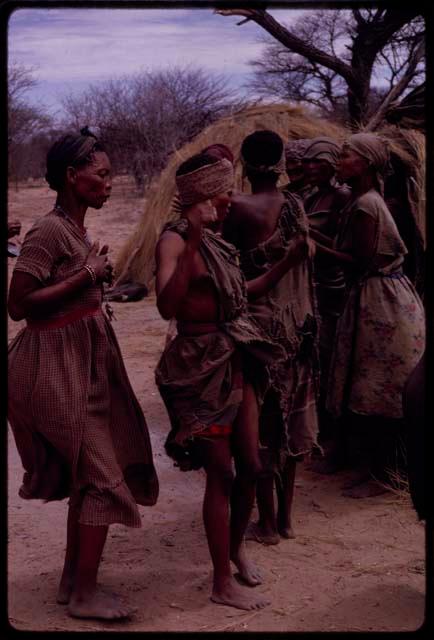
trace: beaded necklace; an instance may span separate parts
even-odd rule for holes
[[[83,238],[86,244],[91,248],[92,244],[88,234],[86,228],[82,229],[79,226],[63,208],[62,208],[57,202],[54,207],[57,212],[65,219],[71,223],[79,231]]]

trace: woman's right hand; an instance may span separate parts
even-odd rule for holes
[[[92,268],[95,273],[97,283],[98,282],[111,282],[113,277],[113,267],[108,258],[108,245],[104,245],[99,252],[99,242],[95,242],[92,246],[84,263],[87,264]]]
[[[289,244],[286,259],[291,266],[299,263],[310,257],[312,249],[312,241],[306,237],[308,236],[302,234],[298,234]]]
[[[11,238],[20,234],[21,230],[21,222],[19,221],[13,220],[15,221],[8,221],[8,238]]]
[[[207,200],[193,205],[185,211],[185,216],[189,223],[190,237],[198,246],[201,236],[202,226],[206,226],[213,222],[217,222],[217,212],[210,200]]]

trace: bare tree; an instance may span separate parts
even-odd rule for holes
[[[113,79],[99,86],[92,86],[79,96],[69,96],[62,102],[72,124],[76,129],[86,124],[98,129],[107,146],[117,170],[126,170],[135,176],[137,186],[143,190],[154,176],[162,170],[170,154],[198,133],[205,127],[232,109],[237,109],[241,106],[222,77],[211,77],[200,69],[182,68],[173,68],[169,70],[154,72],[144,72],[138,75]]]
[[[9,155],[9,175],[15,179],[16,184],[19,179],[27,177],[26,166],[28,159],[28,155],[25,150],[30,138],[50,126],[51,118],[43,109],[27,103],[27,92],[38,83],[33,76],[35,69],[13,62],[9,67],[8,72],[7,94],[8,102],[8,133]]]
[[[10,143],[18,143],[23,141],[30,133],[34,133],[36,129],[41,129],[49,125],[50,119],[47,113],[42,109],[27,103],[26,93],[38,83],[34,77],[34,69],[15,63],[9,67],[8,74],[8,139]]]
[[[291,26],[285,26],[277,21],[265,9],[219,9],[215,12],[221,15],[238,15],[244,18],[239,24],[252,20],[264,29],[272,38],[264,55],[253,63],[256,73],[252,86],[257,90],[309,103],[328,112],[342,113],[345,106],[352,126],[366,125],[370,128],[375,127],[390,103],[419,81],[424,71],[424,45],[425,23],[417,4],[413,9],[410,4],[405,10],[382,9],[325,10],[302,16]],[[380,76],[388,85],[381,89],[373,84]],[[368,124],[369,117],[380,110],[375,122]]]

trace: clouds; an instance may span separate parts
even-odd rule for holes
[[[12,14],[8,26],[9,59],[36,68],[35,76],[39,84],[32,94],[33,100],[42,101],[54,108],[59,108],[61,95],[80,87],[116,76],[136,73],[145,69],[159,69],[179,65],[199,66],[213,73],[225,74],[233,86],[240,87],[240,78],[246,79],[250,69],[247,62],[259,54],[263,46],[260,40],[264,32],[253,22],[239,27],[235,25],[240,18],[214,15],[212,9],[66,9],[19,9]],[[296,11],[283,10],[272,12],[278,20],[291,21],[300,14]]]

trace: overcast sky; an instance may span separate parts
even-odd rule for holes
[[[258,56],[264,46],[261,42],[265,32],[252,21],[237,27],[241,18],[215,15],[212,9],[59,9],[18,9],[11,15],[8,27],[8,51],[9,61],[33,67],[38,84],[28,95],[30,101],[44,105],[54,112],[61,110],[61,97],[66,94],[83,90],[89,85],[115,76],[137,73],[142,70],[167,68],[176,65],[193,65],[226,76],[230,84],[246,94],[242,86],[251,71],[248,62]],[[290,23],[301,14],[301,10],[275,10],[270,12],[279,21]]]

